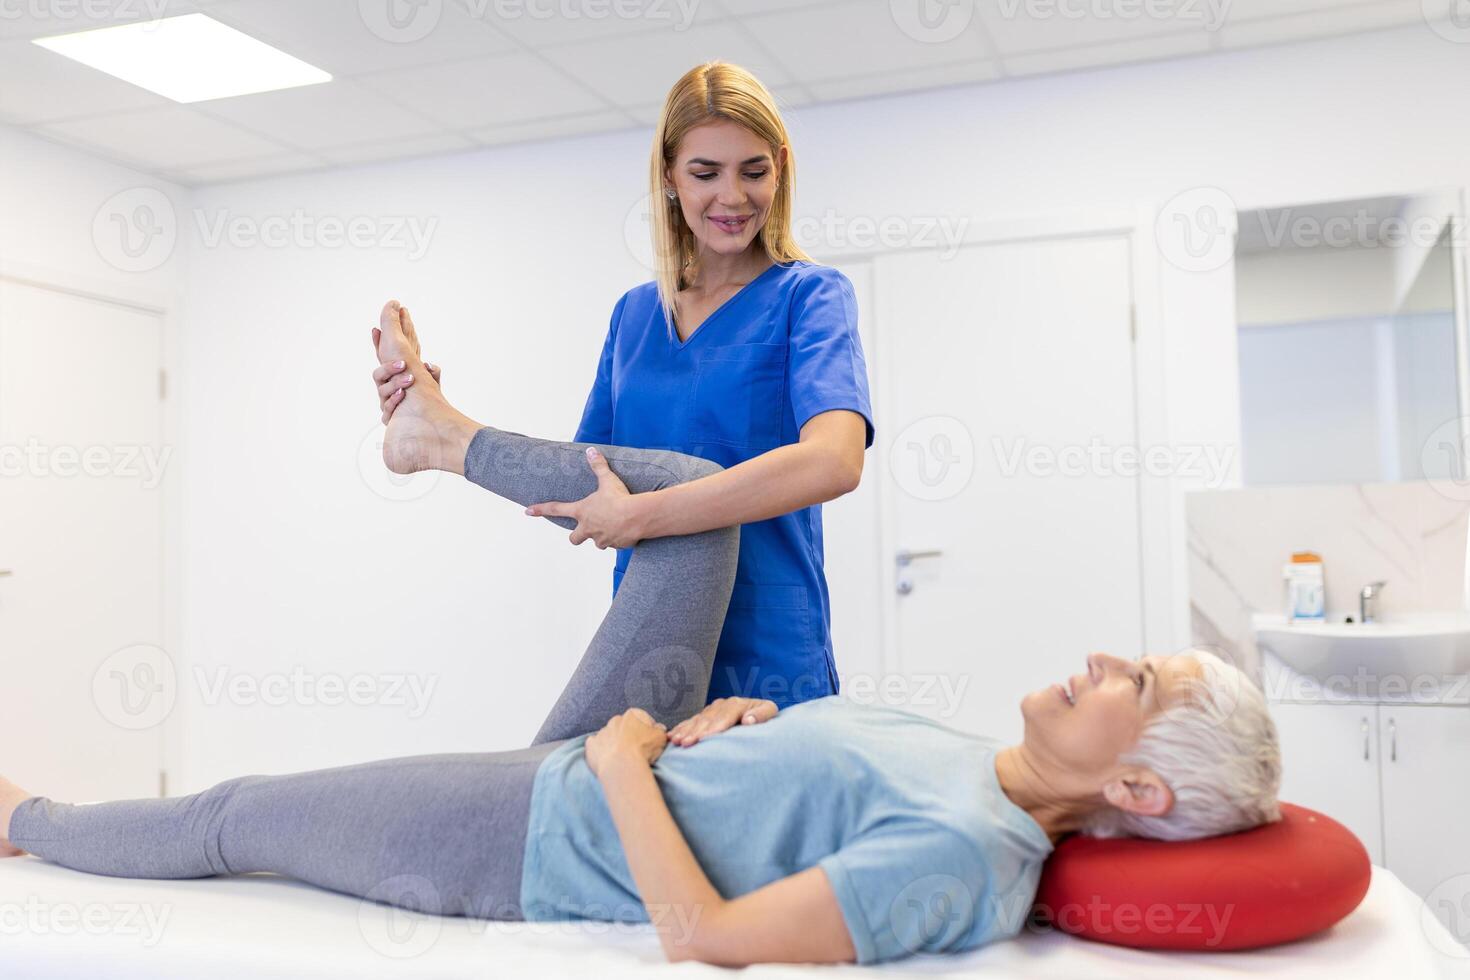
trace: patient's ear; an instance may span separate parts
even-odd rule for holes
[[[1161,816],[1172,808],[1174,801],[1172,790],[1154,771],[1144,768],[1132,768],[1124,771],[1104,785],[1103,794],[1107,802],[1118,809],[1142,816]]]

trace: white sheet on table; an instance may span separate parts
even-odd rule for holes
[[[85,875],[27,857],[0,861],[0,977],[246,978],[292,977],[352,980],[369,977],[644,977],[656,969],[657,975],[729,977],[728,971],[698,963],[667,964],[651,927],[593,923],[503,923],[414,915],[269,875],[178,881],[146,881]],[[1417,978],[1470,977],[1470,957],[1439,952],[1459,948],[1439,922],[1422,914],[1423,903],[1389,872],[1375,866],[1371,888],[1360,908],[1330,931],[1297,943],[1253,952],[1185,954],[1140,951],[1094,943],[1055,933],[1034,933],[958,956],[912,958],[877,967],[822,967],[855,976],[882,973],[958,974],[1026,978],[1199,978],[1267,975],[1338,980],[1343,976]],[[766,965],[750,968],[761,977],[812,976],[813,967]],[[50,912],[71,917],[50,923]]]

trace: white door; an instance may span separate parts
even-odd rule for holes
[[[0,578],[0,671],[6,693],[0,713],[4,774],[28,789],[63,801],[157,795],[159,785],[162,727],[138,707],[164,679],[129,650],[161,643],[161,492],[160,317],[130,308],[11,281],[0,281],[0,568],[10,573]]]
[[[1470,748],[1470,709],[1463,706],[1380,706],[1379,742],[1383,800],[1384,856],[1388,868],[1421,897],[1428,899],[1430,909],[1462,940],[1470,938],[1470,836],[1466,832],[1466,814],[1470,812],[1470,768],[1465,761]]]
[[[888,480],[890,573],[887,600],[895,610],[890,663],[914,710],[961,728],[1012,740],[1021,737],[1020,696],[1084,670],[1086,653],[1100,649],[1130,658],[1142,652],[1138,479],[1128,455],[1136,441],[1130,246],[1121,236],[970,246],[949,257],[937,250],[879,257],[874,276],[886,414],[878,464]]]
[[[1347,827],[1363,842],[1374,864],[1382,865],[1385,858],[1379,800],[1379,742],[1377,736],[1377,707],[1373,705],[1344,705],[1272,703],[1269,710],[1277,727],[1284,771],[1279,799],[1321,812]]]

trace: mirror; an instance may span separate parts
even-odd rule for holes
[[[1458,193],[1351,200],[1240,213],[1236,251],[1236,288],[1242,434],[1242,480],[1245,485],[1391,482],[1449,477],[1458,466],[1456,454],[1441,451],[1445,427],[1456,428],[1463,380],[1458,376],[1455,267]]]

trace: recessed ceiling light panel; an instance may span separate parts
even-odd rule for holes
[[[184,15],[37,39],[33,43],[182,104],[320,83],[332,80],[328,73],[200,13]]]

